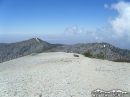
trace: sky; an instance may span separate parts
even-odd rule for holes
[[[17,42],[25,40],[36,37],[48,42],[52,43],[69,44],[85,43],[102,42],[106,42],[118,47],[126,49],[130,49],[130,0],[0,0],[0,43],[8,43]]]

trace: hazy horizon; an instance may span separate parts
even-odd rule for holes
[[[93,0],[9,0],[1,0],[0,3],[0,14],[1,12],[0,19],[0,43],[10,43],[17,42],[37,37],[41,39],[50,43],[68,44],[85,43],[102,42],[106,42],[118,47],[126,49],[130,49],[130,1],[128,0],[97,0],[99,1]]]
[[[130,48],[124,48],[124,46],[119,46],[115,44],[106,42],[97,42],[93,41],[89,42],[83,42],[71,43],[72,42],[68,43],[64,42],[65,43],[61,42],[63,43],[56,42],[58,43],[54,42],[51,41],[51,42],[48,40],[46,40],[46,41],[38,37],[33,37],[29,38],[25,38],[24,40],[15,41],[11,42],[2,42],[6,44],[7,44],[20,42],[28,40],[33,38],[35,38],[33,39],[38,38],[46,42],[53,44],[58,44],[69,45],[73,45],[81,43],[85,44],[90,43],[107,43],[119,48],[123,49],[127,49],[130,50]]]

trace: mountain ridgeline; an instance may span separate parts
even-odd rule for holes
[[[80,44],[70,45],[61,46],[48,50],[48,52],[60,52],[58,51],[63,52],[69,52],[73,53],[84,54],[84,52],[89,51],[91,52],[93,56],[95,56],[99,55],[104,54],[107,59],[112,59],[121,58],[130,59],[130,50],[122,49],[116,47],[111,45],[112,44],[104,43],[90,43],[84,44],[78,43]]]
[[[67,45],[55,44],[51,44],[40,39],[36,38],[33,38],[25,41],[14,43],[1,45],[0,48],[0,63],[3,62],[11,60],[17,58],[37,53],[46,52],[67,52],[74,53],[83,54],[84,52],[89,50],[92,54],[94,56],[101,55],[99,54],[104,54],[107,59],[121,58],[130,59],[130,50],[122,49],[115,47],[107,43],[93,43],[83,44]]]
[[[0,63],[3,62],[11,60],[17,58],[28,55],[34,53],[40,53],[45,51],[49,49],[53,49],[51,48],[59,46],[58,44],[51,44],[41,40],[42,39],[35,38],[30,39],[25,41],[15,43],[7,44],[0,46]]]

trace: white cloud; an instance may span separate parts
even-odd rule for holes
[[[99,42],[104,41],[109,42],[120,41],[121,43],[121,40],[123,44],[127,42],[127,44],[130,39],[130,3],[128,2],[121,1],[119,2],[111,5],[111,9],[117,10],[118,11],[118,15],[114,18],[116,19],[109,19],[110,26],[106,26],[101,28],[97,28],[96,30],[92,31],[93,30],[89,31],[90,30],[86,31],[85,32],[83,28],[79,29],[78,28],[77,26],[74,26],[66,28],[65,31],[67,33],[78,34],[82,35],[86,37],[86,39],[89,39],[94,40]],[[109,7],[107,4],[103,6],[106,8]],[[84,32],[87,34],[85,36]],[[81,38],[80,35],[79,37]]]
[[[73,27],[69,27],[65,29],[65,33],[69,33],[76,34],[83,33],[84,31],[84,29],[82,28],[79,30],[77,26],[71,26]]]
[[[107,8],[110,7],[106,4],[104,4],[104,8]]]
[[[111,40],[121,40],[130,41],[130,2],[127,2],[121,1],[119,2],[111,5],[111,9],[117,10],[118,11],[118,15],[114,18],[116,19],[109,19],[110,26],[107,26],[102,28],[98,28],[94,31],[86,31],[86,34],[90,36],[99,41],[102,40],[100,41]],[[106,3],[104,6],[104,8],[108,8],[109,7]]]
[[[119,37],[126,36],[126,34],[129,38],[130,40],[130,3],[128,2],[120,1],[119,3],[111,5],[111,9],[113,9],[117,10],[119,14],[118,15],[116,18],[112,20],[111,18],[109,21],[110,25],[111,24],[114,36]]]

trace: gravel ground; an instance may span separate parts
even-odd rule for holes
[[[0,97],[91,97],[91,91],[95,90],[96,89],[101,89],[107,91],[114,89],[121,89],[121,90],[130,92],[130,63],[118,63],[105,60],[103,60],[87,58],[81,55],[78,56],[80,57],[75,57],[74,58],[73,53],[54,52],[52,53],[44,53],[31,55],[12,60],[7,62],[1,63],[0,64]]]

